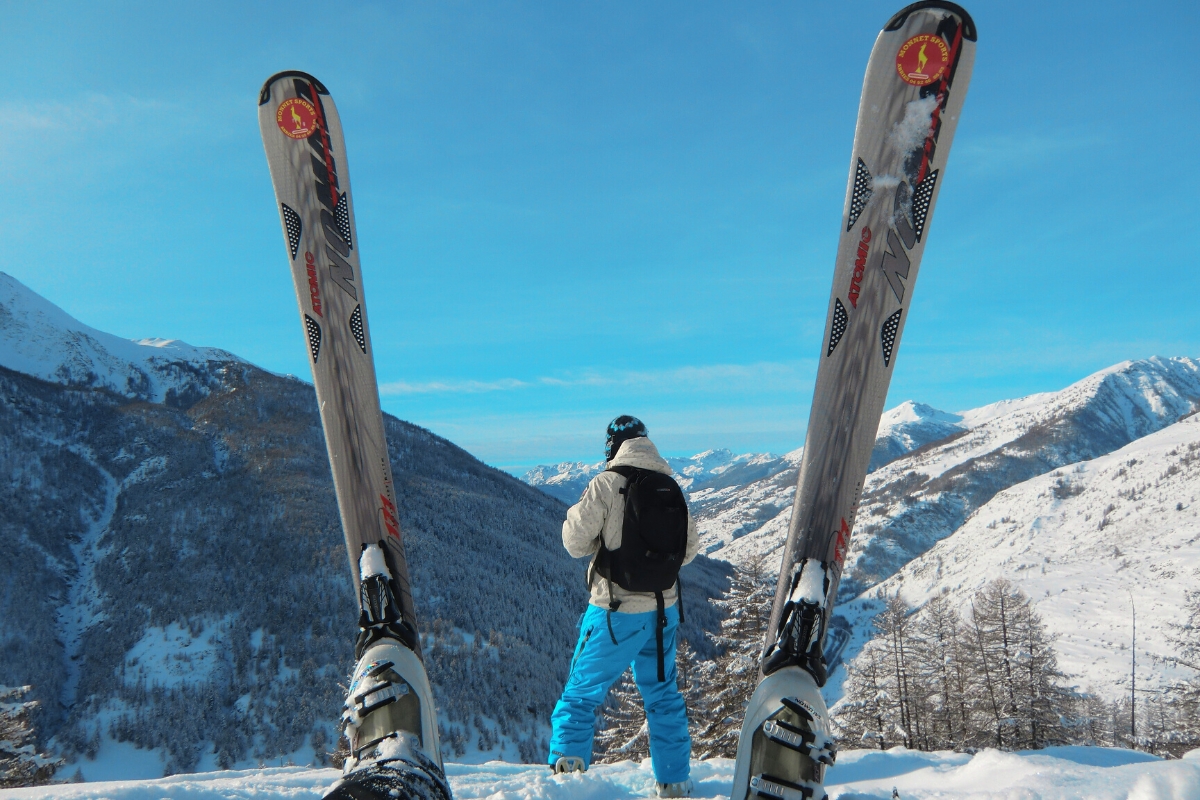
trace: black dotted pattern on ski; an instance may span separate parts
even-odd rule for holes
[[[885,366],[890,366],[890,361],[892,356],[901,316],[903,309],[899,309],[886,319],[882,327],[881,332],[882,349],[885,362]]]
[[[344,191],[339,198],[335,208],[335,218],[341,236],[349,248],[353,249],[353,245],[351,235],[347,195]]]
[[[304,317],[311,353],[314,364],[316,364],[318,359],[322,336],[319,324],[305,313]]]
[[[298,214],[286,204],[281,203],[284,222],[291,258],[295,259],[300,244],[302,231],[303,227],[302,222]]]
[[[357,343],[364,354],[367,352],[364,332],[362,318],[361,305],[356,305],[349,320],[349,326]]]
[[[921,240],[923,234],[935,184],[938,176],[938,171],[934,170],[928,174],[922,182],[915,189],[912,200],[912,213],[917,242]]]
[[[323,800],[452,800],[451,791],[441,770],[427,757],[417,753],[414,760],[394,760],[353,771],[342,780],[325,796]]]
[[[848,315],[840,299],[835,298],[835,305],[827,354],[827,357],[831,355],[843,336],[848,324]]]
[[[853,192],[851,200],[850,209],[846,230],[849,231],[859,217],[873,193],[873,179],[863,160],[859,157],[855,173]]]

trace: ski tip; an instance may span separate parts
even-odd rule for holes
[[[270,89],[273,83],[279,80],[290,77],[295,77],[303,79],[311,83],[318,93],[327,96],[329,92],[320,81],[311,75],[305,72],[296,70],[287,70],[275,74],[266,80],[260,92],[259,105],[266,104],[270,97]]]
[[[943,0],[922,0],[906,7],[893,16],[884,27],[883,31],[891,31],[896,30],[902,26],[911,13],[925,9],[941,9],[949,12],[959,17],[962,24],[963,38],[974,43],[977,39],[977,31],[972,18],[964,8],[954,3]]]

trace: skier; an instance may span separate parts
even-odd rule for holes
[[[647,427],[637,418],[623,414],[608,424],[605,452],[607,470],[592,479],[578,503],[570,508],[563,526],[563,544],[572,557],[594,556],[587,573],[591,601],[580,621],[580,635],[565,688],[553,712],[549,763],[556,773],[586,770],[591,761],[595,712],[611,686],[630,665],[644,703],[649,733],[651,757],[659,797],[690,797],[690,745],[685,704],[676,684],[676,632],[682,616],[679,595],[678,568],[694,559],[699,541],[682,492],[670,476],[671,469],[648,437]]]

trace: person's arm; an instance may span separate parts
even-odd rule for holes
[[[688,521],[688,525],[687,542],[683,564],[690,563],[698,553],[699,545],[698,535],[694,519],[691,515],[689,510]]]
[[[593,554],[599,550],[599,544],[608,511],[608,502],[606,496],[604,474],[594,477],[588,485],[579,501],[568,509],[567,518],[563,524],[562,535],[564,547],[572,557],[578,558]]]

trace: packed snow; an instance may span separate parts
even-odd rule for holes
[[[1097,747],[1058,747],[1034,752],[1010,753],[987,749],[975,754],[947,752],[926,753],[897,748],[887,751],[851,750],[840,754],[836,766],[827,772],[826,787],[831,800],[887,800],[895,791],[902,800],[1002,800],[1118,800],[1193,800],[1200,795],[1200,751],[1193,751],[1180,760],[1165,761],[1141,752]],[[68,784],[0,791],[4,800],[162,800],[233,800],[237,798],[296,800],[318,800],[340,776],[335,770],[298,767],[273,768],[180,775],[155,780]],[[544,766],[491,762],[480,765],[447,764],[447,774],[456,800],[622,800],[655,796],[650,762],[594,765],[587,773],[555,776]],[[695,798],[728,798],[734,763],[727,758],[692,762]]]

